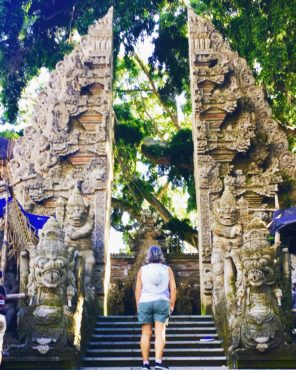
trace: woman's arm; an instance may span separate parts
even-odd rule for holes
[[[137,275],[136,285],[135,292],[135,296],[137,309],[138,311],[138,306],[141,294],[142,287],[141,274],[141,269],[140,269]]]
[[[170,299],[170,312],[173,312],[175,306],[176,298],[176,284],[174,274],[171,268],[170,267],[168,268],[169,272],[169,281]]]

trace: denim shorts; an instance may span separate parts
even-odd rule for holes
[[[170,302],[169,302],[165,300],[156,300],[158,301],[144,302],[140,303],[138,309],[138,320],[140,324],[147,324],[151,323],[152,324],[155,322],[168,323],[169,316],[170,312]]]

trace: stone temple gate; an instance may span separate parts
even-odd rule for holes
[[[62,61],[58,62],[55,70],[51,73],[47,87],[39,93],[37,105],[31,119],[31,125],[25,129],[24,137],[18,140],[13,146],[13,156],[8,167],[10,171],[6,178],[13,190],[13,194],[26,212],[40,215],[51,216],[39,233],[39,241],[35,238],[24,238],[24,242],[18,245],[17,260],[21,291],[29,297],[29,301],[21,303],[18,331],[23,344],[15,352],[22,354],[37,353],[51,356],[57,353],[68,356],[67,351],[74,347],[79,348],[85,332],[91,322],[90,318],[98,311],[103,312],[108,289],[109,262],[108,241],[112,172],[112,81],[113,45],[112,22],[113,12],[112,7],[106,16],[89,27],[88,34],[82,37],[78,46]],[[8,222],[16,227],[22,223],[17,221],[18,217],[14,215],[13,206],[9,205]]]
[[[289,353],[287,342],[291,341],[291,331],[292,323],[287,323],[291,314],[289,257],[287,248],[282,248],[278,233],[274,240],[270,240],[267,225],[271,221],[272,212],[279,207],[281,185],[289,181],[292,192],[295,187],[296,157],[288,151],[288,140],[282,125],[273,118],[271,110],[265,100],[263,92],[256,84],[250,69],[244,59],[230,49],[228,42],[215,30],[212,24],[189,9],[188,15],[190,56],[190,74],[193,114],[193,128],[195,175],[197,202],[199,214],[199,247],[201,299],[202,313],[213,312],[220,331],[228,347],[229,355],[239,359],[242,348],[246,356],[246,350],[264,353],[282,346],[282,352],[275,355],[280,357],[283,352]],[[284,335],[290,335],[290,340],[284,339]]]
[[[67,357],[82,345],[92,324],[91,319],[95,312],[103,312],[108,296],[110,257],[108,251],[108,238],[112,173],[112,52],[112,8],[106,16],[92,25],[77,47],[59,63],[51,74],[48,85],[39,95],[37,106],[24,136],[15,143],[6,180],[12,188],[13,202],[8,208],[8,221],[17,228],[23,222],[13,211],[17,200],[26,212],[49,216],[39,234],[39,239],[31,235],[18,239],[17,262],[20,290],[29,298],[20,304],[19,324],[18,328],[21,344],[15,347],[15,355],[62,356]],[[273,211],[279,207],[281,185],[288,181],[294,192],[296,165],[296,158],[288,149],[288,141],[284,129],[272,116],[261,89],[257,86],[246,61],[233,52],[210,22],[198,16],[189,8],[189,35],[195,174],[199,220],[199,266],[202,314],[213,313],[231,361],[247,354],[268,353],[272,349],[279,360],[284,354],[296,352],[291,337],[291,315],[289,250],[281,246],[279,235],[271,239],[266,225],[270,222]]]
[[[80,44],[56,66],[56,70],[51,73],[48,85],[39,95],[37,106],[31,120],[31,125],[25,129],[24,137],[14,144],[13,158],[10,162],[11,182],[15,195],[26,211],[43,215],[51,215],[54,211],[61,227],[67,228],[68,219],[72,217],[70,208],[85,207],[86,223],[79,231],[69,230],[67,234],[73,245],[79,246],[81,237],[81,251],[91,251],[92,255],[85,257],[89,275],[95,271],[95,280],[92,284],[100,298],[99,306],[103,306],[104,283],[105,269],[108,268],[107,233],[109,222],[110,194],[110,186],[112,178],[112,73],[113,50],[112,43],[112,9],[106,16],[90,27],[87,36],[82,37]],[[77,211],[78,215],[74,215],[74,223],[82,216]]]

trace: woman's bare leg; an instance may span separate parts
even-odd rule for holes
[[[143,361],[149,361],[150,345],[150,341],[152,333],[152,325],[150,324],[143,324],[142,326],[141,345],[141,349],[142,353]]]
[[[155,322],[155,358],[159,360],[161,360],[162,359],[165,345],[166,325],[165,323],[157,322]]]

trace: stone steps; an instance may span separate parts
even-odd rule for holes
[[[211,326],[215,326],[214,322],[209,320],[205,321],[174,321],[170,320],[170,323],[177,327],[183,326],[186,325],[190,325],[190,327]],[[96,326],[96,327],[103,328],[122,327],[126,326],[126,322],[122,321],[117,321],[113,322],[109,321],[97,321]],[[129,325],[132,325],[137,328],[139,327],[140,329],[141,325],[136,321],[128,321]]]
[[[171,367],[188,368],[208,368],[211,366],[225,367],[227,362],[222,345],[222,341],[219,340],[215,325],[211,316],[189,315],[181,315],[171,317],[167,332],[167,340],[164,358]],[[138,324],[136,316],[123,316],[115,315],[106,317],[98,317],[94,331],[82,360],[82,369],[118,368],[135,369],[141,367],[141,353],[139,344],[141,333],[141,326]],[[153,335],[152,340],[151,359],[154,360]]]
[[[177,341],[179,340],[171,341],[166,340],[166,347],[167,349],[171,348],[175,349],[176,348],[181,348],[185,346],[188,348],[217,348],[217,345],[222,346],[222,341],[213,339],[215,340],[199,341],[201,340],[185,340]],[[89,349],[99,348],[103,348],[105,349],[110,348],[110,349],[114,348],[115,342],[111,341],[104,341],[102,342],[89,342]],[[132,349],[136,349],[140,348],[140,343],[139,339],[134,341],[121,341],[115,343],[119,346],[123,349],[126,348]]]
[[[172,367],[170,366],[169,370],[223,370],[221,369],[225,370],[230,369],[226,366],[222,366],[224,367],[218,366],[219,367],[207,366],[203,366],[199,367],[193,366],[186,366],[186,368],[182,367]],[[132,367],[128,366],[129,367],[104,367],[104,370],[140,370],[143,368],[140,366],[136,366]],[[78,369],[81,370],[96,370],[99,368],[95,367],[82,367]],[[286,370],[284,369],[278,369],[281,370]]]

